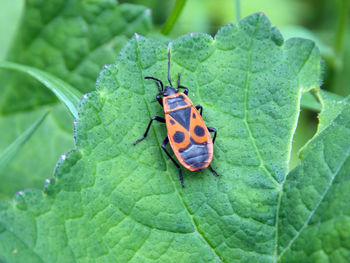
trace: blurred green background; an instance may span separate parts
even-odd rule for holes
[[[26,143],[0,173],[0,198],[11,198],[14,193],[24,188],[37,188],[42,189],[46,178],[52,177],[55,164],[61,155],[74,147],[72,118],[65,108],[58,103],[56,98],[50,98],[43,104],[20,108],[21,101],[30,100],[25,93],[18,92],[16,100],[11,102],[11,110],[6,109],[4,94],[0,94],[0,153],[4,151],[17,137],[47,110],[51,110],[48,116]],[[349,0],[245,0],[240,2],[240,12],[241,18],[255,12],[264,12],[270,19],[272,23],[280,29],[285,39],[292,37],[303,37],[313,39],[319,46],[324,62],[324,72],[322,88],[345,97],[350,93],[350,59]],[[140,33],[148,37],[169,40],[191,32],[204,32],[214,36],[219,28],[228,23],[236,22],[236,2],[232,0],[187,0],[177,21],[168,36],[162,36],[160,32],[177,0],[120,0],[119,3],[131,3],[145,6],[150,9],[153,23],[152,27],[140,27]],[[11,60],[5,55],[18,31],[15,29],[23,27],[23,14],[27,3],[23,0],[0,0],[0,60]],[[317,112],[302,108],[300,118],[293,145],[291,169],[297,165],[298,161],[297,151],[315,134],[317,126]],[[96,65],[92,72],[97,72],[105,64],[112,63],[117,57],[117,53],[131,35],[126,34],[117,41],[110,52],[114,51],[114,56],[97,54],[94,59]],[[92,87],[98,74],[90,76],[86,83]],[[11,72],[18,81],[21,74]],[[25,64],[35,66],[28,59]],[[80,80],[73,80],[71,84],[79,83]],[[21,90],[18,84],[13,89]],[[49,2],[41,1],[42,6]],[[5,79],[0,79],[0,83],[4,83]],[[42,85],[32,81],[33,85]]]

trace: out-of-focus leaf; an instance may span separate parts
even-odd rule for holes
[[[27,0],[20,26],[6,59],[24,66],[35,67],[68,83],[81,92],[87,92],[95,89],[96,76],[104,64],[114,63],[121,48],[135,32],[147,34],[151,27],[150,12],[145,7],[127,4],[119,4],[115,1],[103,0],[86,1],[82,0],[55,0],[49,1]],[[20,153],[15,158],[8,167],[0,185],[0,196],[10,197],[15,192],[26,187],[41,188],[43,179],[52,176],[53,166],[62,153],[74,147],[73,140],[73,120],[64,110],[55,96],[38,81],[31,76],[13,71],[1,70],[0,75],[0,133],[3,137],[0,141],[0,151],[5,148],[34,121],[49,108],[53,108],[52,112]]]
[[[311,31],[303,27],[297,26],[284,26],[280,28],[281,32],[286,39],[292,38],[295,37],[299,37],[313,40],[317,45],[320,49],[321,55],[327,59],[335,59],[335,53],[332,47],[328,45],[325,43]]]
[[[23,15],[23,19],[6,60],[41,69],[69,83],[83,93],[93,90],[95,86],[95,79],[102,66],[114,62],[120,49],[125,43],[125,39],[131,36],[136,32],[143,34],[148,32],[151,26],[150,12],[145,7],[127,4],[119,4],[115,1],[97,0],[93,1],[75,0],[54,0],[50,1],[28,0]],[[49,104],[56,101],[55,97],[49,92],[42,88],[37,82],[25,76],[20,76],[16,73],[1,72],[0,77],[0,112],[9,113],[34,108],[40,105]]]
[[[0,57],[0,61],[4,60],[7,54],[9,48],[11,44],[13,38],[19,25],[24,5],[24,0],[0,0]]]
[[[37,129],[41,124],[49,112],[46,112],[44,115],[37,120],[29,127],[19,136],[5,149],[1,152],[0,153],[0,176],[5,173],[5,169],[12,160],[17,153],[19,152],[26,142],[30,139],[32,135]]]
[[[73,125],[73,117],[62,103],[49,106],[45,106],[32,110],[25,111],[3,116],[0,115],[0,130],[1,134],[0,147],[0,152],[2,151],[28,128],[35,121],[48,111],[50,112],[45,120],[31,137],[31,138],[16,155],[12,161],[1,175],[0,192],[0,198],[11,199],[14,194],[19,191],[26,188],[31,188],[42,189],[45,179],[52,177],[55,165],[61,154],[68,151],[74,147],[74,141],[72,137]]]
[[[7,69],[16,70],[27,74],[33,77],[43,84],[46,88],[50,89],[63,104],[65,104],[73,116],[76,118],[78,117],[78,105],[82,95],[81,93],[69,84],[54,76],[50,74],[39,69],[10,62],[0,62],[0,69]]]

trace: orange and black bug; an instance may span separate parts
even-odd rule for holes
[[[170,49],[168,52],[168,79],[170,86],[164,86],[160,80],[153,77],[145,77],[145,79],[150,79],[156,82],[159,92],[156,97],[157,100],[163,108],[165,113],[165,119],[161,117],[157,116],[152,117],[143,136],[134,143],[135,145],[146,138],[153,120],[155,120],[166,124],[168,134],[161,146],[167,155],[177,167],[182,187],[184,187],[184,183],[180,166],[169,153],[166,149],[166,145],[170,142],[171,147],[179,162],[187,169],[191,171],[201,171],[209,166],[210,170],[217,176],[219,176],[210,164],[213,156],[213,146],[217,133],[216,129],[211,127],[206,126],[201,116],[203,109],[201,105],[194,106],[188,96],[188,88],[180,85],[180,80],[181,74],[179,73],[177,81],[177,88],[173,87],[170,76]],[[212,140],[209,132],[213,132],[214,136]],[[179,89],[184,89],[184,92],[179,92]]]

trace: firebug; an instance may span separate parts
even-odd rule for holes
[[[168,81],[170,85],[164,87],[162,81],[153,77],[146,77],[144,78],[154,80],[157,85],[159,93],[155,97],[164,110],[165,118],[158,116],[152,117],[143,136],[133,143],[135,145],[147,137],[151,125],[154,120],[159,122],[166,123],[167,131],[167,136],[162,143],[162,148],[178,169],[180,179],[182,187],[184,187],[183,177],[180,165],[176,161],[169,153],[166,149],[166,145],[170,142],[170,145],[178,161],[187,169],[191,171],[198,172],[208,167],[216,176],[220,176],[214,169],[211,164],[213,156],[213,145],[215,141],[217,133],[216,129],[211,127],[206,127],[202,117],[203,107],[200,105],[194,106],[188,96],[188,88],[180,85],[181,73],[178,74],[177,84],[177,88],[173,87],[170,76],[170,48],[168,51]],[[215,133],[212,140],[210,132]],[[179,92],[179,89],[184,89],[184,92]]]

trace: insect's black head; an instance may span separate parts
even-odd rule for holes
[[[165,88],[163,92],[162,90],[162,95],[164,96],[168,96],[174,94],[178,92],[178,89],[168,86],[165,86]]]

